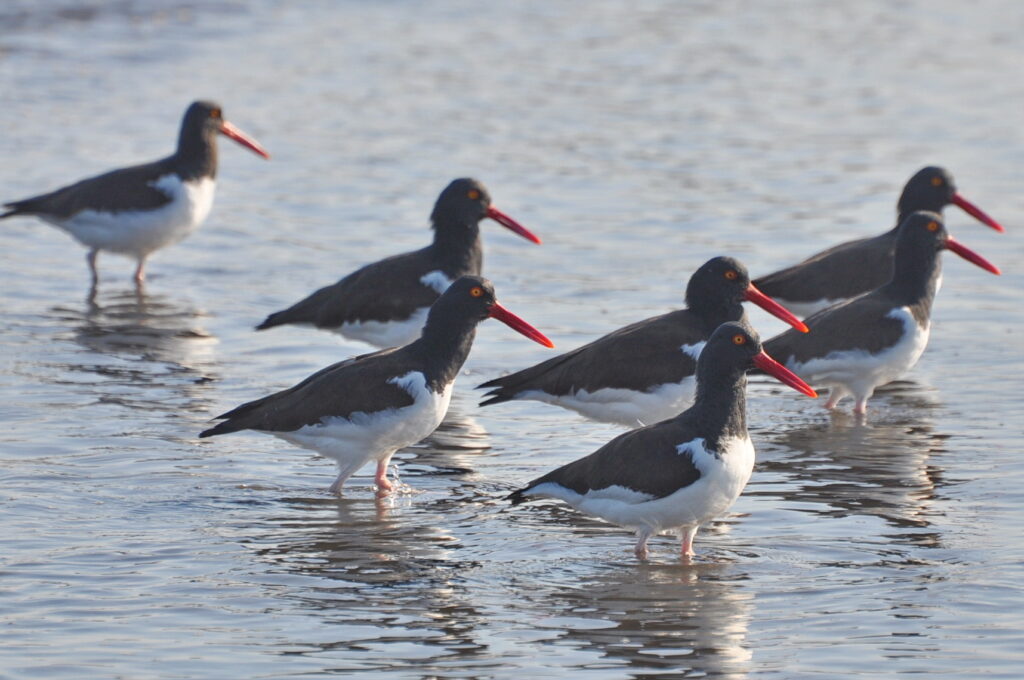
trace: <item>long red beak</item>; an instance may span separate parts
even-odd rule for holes
[[[752,358],[754,363],[761,370],[805,395],[814,398],[818,397],[817,392],[795,374],[767,354],[763,350]]]
[[[526,337],[536,342],[549,348],[554,348],[554,344],[543,334],[527,322],[511,312],[495,301],[489,310],[489,317],[499,320]]]
[[[751,283],[748,287],[745,294],[745,299],[756,304],[771,314],[784,321],[803,333],[809,332],[809,328],[788,310],[783,306],[770,297],[766,295],[758,289]]]
[[[541,244],[541,240],[535,235],[511,217],[491,205],[487,211],[487,217],[493,219],[503,226],[514,232],[524,238],[536,244]]]
[[[951,236],[948,235],[942,247],[950,250],[966,260],[994,274],[1001,275],[1000,269],[981,256],[960,243]]]
[[[270,158],[269,153],[255,140],[227,121],[222,121],[219,132],[251,150],[266,159]]]
[[[1005,229],[996,221],[979,208],[967,200],[957,192],[952,196],[952,202],[970,215],[998,232],[1005,232]]]

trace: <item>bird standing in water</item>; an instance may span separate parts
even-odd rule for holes
[[[213,203],[217,168],[217,134],[225,135],[263,157],[269,159],[269,154],[253,139],[223,118],[221,106],[213,102],[197,101],[188,106],[182,121],[177,148],[172,155],[150,163],[114,170],[41,195],[3,204],[8,209],[0,218],[25,215],[37,217],[65,231],[89,249],[87,257],[94,292],[98,282],[97,259],[99,251],[108,251],[132,257],[137,261],[134,278],[138,285],[144,281],[146,259],[156,250],[180,241],[200,226],[210,212]]]
[[[941,250],[948,250],[997,276],[1001,270],[948,235],[938,213],[922,211],[911,214],[900,226],[897,236],[893,274],[889,282],[873,291],[821,311],[804,320],[812,332],[803,336],[787,331],[764,342],[766,351],[810,384],[831,389],[825,407],[832,410],[844,397],[852,395],[855,399],[854,412],[863,415],[875,388],[898,378],[915,365],[929,340],[931,307],[941,279]]]
[[[715,257],[704,264],[691,276],[686,289],[686,308],[633,323],[576,349],[531,367],[481,384],[478,388],[489,388],[482,406],[513,400],[531,399],[564,407],[596,420],[617,423],[632,427],[657,422],[676,415],[692,402],[698,356],[712,332],[724,322],[745,320],[743,301],[751,301],[804,333],[807,327],[788,311],[751,284],[746,268],[733,257]]]
[[[224,421],[198,435],[203,438],[247,429],[268,433],[337,461],[340,471],[329,492],[339,494],[346,479],[368,462],[377,462],[375,481],[380,496],[393,490],[387,475],[388,462],[398,449],[416,443],[429,435],[440,424],[448,409],[453,383],[471,348],[479,321],[493,317],[540,344],[553,348],[550,339],[496,302],[493,285],[482,277],[464,276],[451,285],[432,306],[419,338],[410,344],[352,358],[324,368],[293,387],[242,405],[215,418]]]
[[[515,505],[534,498],[558,498],[584,513],[636,530],[638,540],[633,551],[639,559],[647,559],[649,537],[662,531],[677,530],[681,533],[681,553],[684,561],[693,556],[692,541],[699,526],[729,509],[748,482],[754,463],[754,449],[746,428],[746,371],[757,367],[804,394],[816,397],[815,391],[765,353],[753,328],[744,322],[728,322],[718,327],[708,340],[697,362],[697,391],[694,405],[676,417],[622,434],[588,456],[561,467],[534,480],[508,497]]]
[[[516,221],[492,205],[490,196],[483,184],[473,179],[464,178],[452,181],[439,196],[431,216],[435,236],[432,244],[420,250],[393,256],[365,266],[346,276],[336,283],[320,289],[288,308],[270,315],[255,328],[262,330],[285,324],[310,325],[379,347],[401,346],[418,337],[430,307],[455,279],[465,275],[480,275],[482,267],[482,248],[478,223],[487,217],[526,239],[539,244],[541,240]]]
[[[929,211],[940,214],[946,205],[956,205],[976,219],[999,232],[1005,231],[1002,226],[957,191],[951,174],[943,168],[931,166],[918,171],[906,184],[897,205],[898,214],[895,226],[881,235],[842,243],[812,256],[797,265],[754,279],[754,285],[799,315],[806,316],[884,285],[891,279],[899,224],[916,211]]]

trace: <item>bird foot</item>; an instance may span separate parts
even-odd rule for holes
[[[637,542],[634,547],[633,553],[639,560],[644,561],[648,560],[649,552],[647,542],[651,534],[649,533],[643,532],[637,534]]]

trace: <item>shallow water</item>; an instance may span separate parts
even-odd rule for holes
[[[188,240],[153,257],[146,291],[133,291],[129,261],[102,255],[100,295],[87,303],[83,250],[55,229],[30,219],[7,220],[0,231],[4,320],[0,328],[0,493],[5,529],[0,545],[0,676],[7,678],[442,677],[892,677],[900,675],[1017,678],[1024,660],[1024,492],[1021,312],[1024,136],[1024,9],[1016,2],[735,3],[331,3],[13,0],[0,7],[0,183],[4,199],[20,198],[95,172],[168,153],[184,106],[198,96],[219,98],[229,118],[272,150],[270,163],[222,143],[219,196],[208,224]],[[735,254],[759,275],[838,241],[888,229],[899,189],[912,172],[932,162],[950,168],[964,193],[1009,228],[1002,236],[949,209],[951,232],[1005,269],[999,279],[948,255],[929,348],[912,374],[876,395],[866,425],[764,381],[750,386],[749,420],[759,458],[753,479],[731,513],[698,533],[696,563],[680,565],[675,538],[657,538],[649,564],[634,561],[629,534],[551,503],[508,507],[503,495],[534,475],[592,451],[620,431],[540,404],[518,403],[478,409],[473,384],[544,358],[547,352],[495,323],[483,324],[445,425],[428,440],[395,456],[410,493],[376,502],[366,469],[340,501],[326,495],[334,464],[265,436],[195,437],[211,416],[366,347],[303,329],[250,330],[263,316],[367,261],[427,242],[426,218],[437,193],[453,176],[474,175],[488,183],[497,205],[543,236],[542,248],[485,224],[486,268],[504,303],[567,349],[625,323],[677,307],[689,273],[712,255]],[[783,327],[757,310],[751,317],[766,336]]]

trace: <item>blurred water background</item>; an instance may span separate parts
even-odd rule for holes
[[[6,220],[0,229],[0,513],[0,676],[7,678],[377,678],[868,677],[1019,678],[1024,660],[1024,496],[1021,264],[1024,259],[1024,6],[1015,0],[864,2],[363,1],[5,0],[0,15],[0,199],[19,199],[110,168],[153,159],[172,150],[182,111],[193,98],[217,98],[230,119],[271,149],[270,163],[222,141],[217,203],[207,224],[187,241],[154,256],[145,292],[133,291],[130,261],[101,255],[101,293],[89,303],[83,249],[52,227],[31,219]],[[902,183],[928,163],[950,168],[962,192],[1008,227],[1000,236],[952,207],[946,217],[955,236],[1005,269],[999,279],[948,255],[929,348],[910,376],[875,396],[867,425],[760,380],[750,387],[749,420],[759,458],[753,479],[729,516],[700,531],[696,564],[680,565],[672,537],[655,539],[651,563],[636,563],[628,534],[549,503],[510,508],[501,498],[518,483],[592,451],[621,430],[528,401],[478,410],[473,385],[549,355],[497,323],[484,324],[459,383],[449,419],[432,438],[395,456],[413,493],[376,503],[365,471],[340,501],[325,494],[335,465],[267,436],[196,439],[210,417],[367,347],[308,329],[251,330],[256,321],[362,264],[428,242],[432,201],[452,177],[475,176],[489,185],[497,205],[543,237],[539,248],[485,222],[486,269],[505,305],[543,329],[564,351],[626,323],[679,307],[688,274],[711,256],[731,253],[760,275],[835,243],[889,229]],[[764,336],[783,326],[758,310],[750,314]]]

